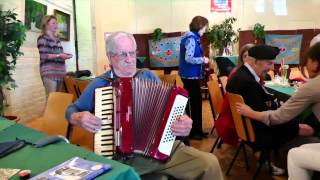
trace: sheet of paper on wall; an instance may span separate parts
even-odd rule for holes
[[[74,157],[62,163],[30,179],[32,180],[36,180],[40,179],[45,180],[45,179],[64,180],[68,179],[77,180],[88,180],[93,179],[101,174],[106,172],[110,170],[111,169],[111,165],[101,163],[92,161],[85,160],[81,158],[77,157]]]
[[[13,176],[20,171],[20,169],[16,169],[4,168],[0,168],[0,179],[8,179]]]

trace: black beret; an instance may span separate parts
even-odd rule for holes
[[[248,55],[258,60],[271,60],[275,59],[278,54],[279,54],[280,50],[278,47],[274,47],[269,45],[257,45],[253,47],[251,47],[248,51]]]

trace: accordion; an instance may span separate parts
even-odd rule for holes
[[[111,158],[116,154],[127,156],[136,153],[158,160],[163,161],[168,160],[176,137],[171,133],[171,123],[184,113],[188,98],[188,92],[182,88],[170,84],[129,78],[119,78],[109,86],[95,89],[95,116],[102,118],[102,128],[94,136],[94,150],[97,154]]]

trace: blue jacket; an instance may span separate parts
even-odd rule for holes
[[[203,52],[202,47],[200,41],[200,35],[197,33],[191,32],[187,32],[187,33],[183,35],[180,45],[180,49],[179,68],[179,74],[181,78],[190,79],[202,79],[203,77],[203,70],[202,65],[204,62]]]

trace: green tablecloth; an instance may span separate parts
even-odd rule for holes
[[[97,179],[140,179],[136,172],[132,168],[128,166],[115,161],[104,158],[82,148],[69,144],[63,142],[59,142],[40,148],[36,148],[31,145],[28,145],[23,148],[0,159],[0,167],[3,168],[28,169],[32,170],[32,176],[36,175],[65,161],[72,158],[72,157],[77,156],[85,159],[104,163],[112,165],[112,170],[98,177]],[[29,142],[33,143],[42,138],[47,136],[44,134],[29,128],[23,126],[19,124],[14,124],[5,128],[7,129],[0,130],[0,142],[12,141],[16,139],[16,138],[23,139]],[[9,123],[7,120],[0,120],[0,127],[2,127]],[[10,179],[19,179],[17,175]]]
[[[0,131],[1,131],[15,124],[15,122],[13,121],[9,121],[7,120],[1,116],[0,117],[0,123],[1,121],[0,126]]]
[[[295,93],[295,89],[293,87],[289,86],[282,86],[274,83],[270,81],[267,81],[265,84],[266,87],[274,90],[287,95],[290,96],[294,95]]]

